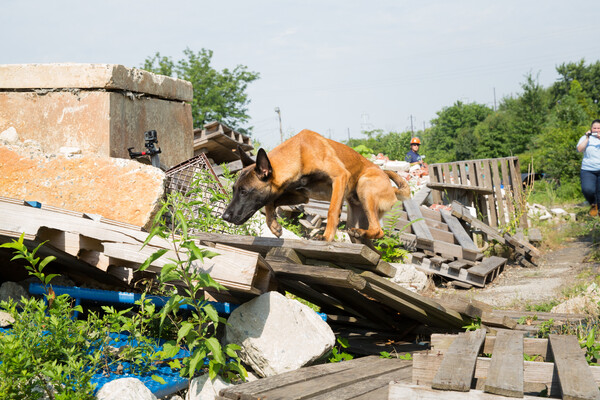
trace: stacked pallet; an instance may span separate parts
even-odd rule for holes
[[[538,395],[544,393],[549,397],[569,399],[600,399],[598,387],[600,383],[600,367],[589,366],[575,336],[550,334],[548,339],[524,338],[520,331],[499,331],[496,336],[486,336],[484,329],[455,335],[432,335],[431,342],[432,350],[426,353],[414,354],[412,387],[402,384],[391,384],[390,389],[390,399],[410,398],[423,396],[418,398],[475,399],[494,398],[490,394],[524,398],[525,394]],[[523,361],[526,356],[537,361]],[[491,358],[482,356],[491,353]]]
[[[106,219],[101,216],[71,211],[18,200],[0,197],[0,242],[8,242],[23,235],[29,247],[35,247],[44,242],[39,254],[54,255],[59,263],[70,273],[80,276],[84,279],[91,276],[108,283],[126,285],[131,284],[138,267],[155,252],[160,249],[169,249],[166,254],[151,263],[148,272],[159,273],[164,265],[172,258],[176,257],[170,242],[157,236],[153,237],[143,248],[142,244],[148,239],[148,234],[136,226]],[[232,248],[221,247],[211,250],[219,255],[194,265],[201,271],[209,272],[213,278],[230,290],[255,295],[268,291],[272,283],[272,271],[259,254]]]
[[[194,129],[194,154],[195,156],[201,153],[205,153],[217,164],[226,163],[239,160],[239,156],[235,152],[239,145],[243,151],[250,151],[253,147],[250,138],[232,129],[225,125],[218,122],[212,122],[207,124],[201,129]]]

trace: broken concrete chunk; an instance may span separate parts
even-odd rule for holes
[[[67,158],[63,156],[48,155],[24,146],[5,146],[0,144],[0,187],[2,187],[2,196],[23,200],[40,202],[42,206],[47,205],[84,213],[99,214],[106,218],[143,227],[150,225],[164,193],[165,175],[161,170],[132,160],[106,158],[97,156],[85,155],[75,158]]]
[[[241,346],[240,357],[242,361],[251,366],[256,373],[263,377],[271,376],[298,369],[311,364],[330,351],[335,343],[335,337],[329,325],[315,312],[307,306],[295,300],[289,299],[277,292],[268,292],[242,305],[232,312],[228,320],[225,337],[226,343],[235,343]]]
[[[189,386],[188,392],[186,396],[186,400],[214,400],[218,395],[221,390],[234,385],[224,381],[221,377],[217,376],[214,381],[210,381],[208,373],[204,374],[191,380]]]

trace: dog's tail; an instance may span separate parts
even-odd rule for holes
[[[396,173],[392,171],[388,170],[384,170],[384,171],[392,181],[397,185],[397,189],[395,189],[397,200],[405,200],[410,198],[410,187],[407,181]]]

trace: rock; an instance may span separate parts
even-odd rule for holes
[[[417,270],[415,264],[410,264],[392,263],[390,264],[396,268],[396,275],[390,280],[393,282],[414,292],[419,292],[423,290],[426,286],[428,281],[428,277],[424,272]]]
[[[158,400],[147,387],[139,380],[135,378],[120,378],[107,383],[100,389],[96,396],[96,400]]]
[[[553,208],[549,210],[556,215],[563,215],[568,213],[564,210],[565,209],[560,208]]]
[[[82,153],[80,148],[76,147],[68,147],[62,146],[64,147],[60,147],[59,152],[67,156],[71,156],[75,155],[80,154]]]
[[[43,204],[69,210],[102,215],[106,218],[143,227],[149,227],[158,208],[164,192],[165,174],[160,169],[131,160],[109,158],[90,155],[71,158],[46,154],[29,146],[4,146],[0,144],[0,184],[3,196],[19,199],[38,201]]]
[[[17,132],[15,128],[12,126],[0,133],[0,140],[5,142],[9,144],[13,144],[18,142],[19,141],[19,137]]]
[[[186,400],[214,400],[221,390],[233,385],[222,380],[218,375],[214,381],[210,381],[208,374],[201,375],[202,376],[192,379],[190,383],[188,392],[186,396]]]
[[[324,322],[320,316],[307,306],[295,300],[289,299],[277,292],[268,292],[240,306],[231,313],[226,327],[225,342],[234,343],[241,345],[240,357],[242,361],[250,366],[259,376],[266,377],[297,369],[312,363],[330,351],[335,343],[335,337],[330,327]]]
[[[596,296],[583,295],[574,297],[552,308],[551,313],[562,313],[587,314],[597,316],[600,312],[600,308],[598,304],[600,297]]]
[[[27,291],[20,285],[14,282],[7,281],[3,283],[0,287],[0,301],[7,301],[12,298],[14,302],[19,302],[23,296],[28,300],[30,297]]]
[[[5,328],[12,325],[15,321],[11,314],[8,313],[4,311],[0,311],[0,326],[1,328]]]

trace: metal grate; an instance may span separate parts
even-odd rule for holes
[[[211,216],[220,218],[227,205],[224,200],[215,201],[211,193],[218,192],[225,194],[227,193],[212,168],[208,159],[205,154],[202,153],[166,171],[166,189],[167,193],[179,192],[183,197],[184,202],[197,201],[211,205]],[[201,191],[190,191],[193,182],[202,176],[209,178],[207,179],[200,179],[198,185]],[[199,205],[192,208],[194,215],[190,216],[192,218],[198,218]],[[215,229],[215,231],[223,233],[223,229]]]

